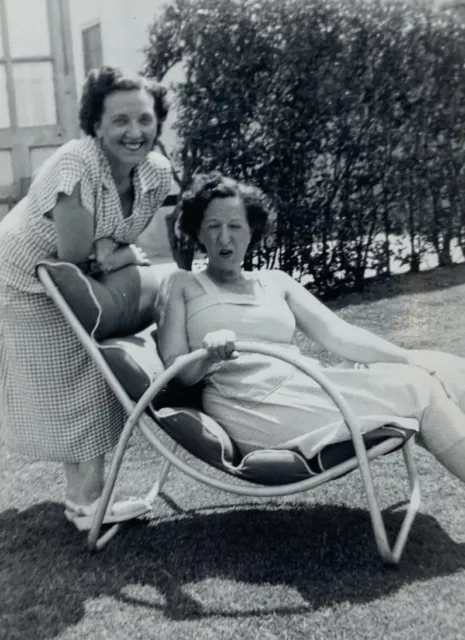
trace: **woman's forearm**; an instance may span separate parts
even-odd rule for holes
[[[103,270],[108,271],[115,271],[129,265],[134,261],[134,257],[131,253],[129,245],[118,245],[120,246],[115,246],[114,250],[106,256],[100,263]]]
[[[408,351],[364,329],[351,325],[347,325],[347,331],[337,339],[335,348],[331,350],[341,357],[350,361],[366,364],[381,362],[408,363]]]
[[[113,249],[110,244],[105,245],[101,251],[97,245],[96,257],[98,265],[103,272],[108,273],[116,271],[130,265],[141,264],[138,260],[138,256],[137,249],[134,245],[120,244],[113,242]],[[104,241],[109,241],[105,237]]]

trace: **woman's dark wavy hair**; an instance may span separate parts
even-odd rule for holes
[[[80,102],[79,117],[79,123],[82,130],[87,134],[95,137],[95,126],[100,123],[104,107],[104,100],[109,94],[119,91],[127,91],[145,89],[154,97],[154,109],[157,120],[157,139],[161,133],[163,124],[166,119],[169,108],[166,88],[153,80],[139,76],[127,76],[119,69],[108,66],[102,66],[97,69],[92,69],[88,74],[84,83]]]
[[[275,213],[268,199],[260,189],[252,185],[229,178],[218,172],[212,172],[205,174],[196,174],[187,190],[183,193],[181,203],[181,212],[178,222],[180,230],[190,238],[198,243],[198,237],[205,211],[211,201],[217,198],[223,198],[239,196],[243,202],[246,209],[247,218],[252,234],[249,248],[257,245],[268,231],[275,216]]]

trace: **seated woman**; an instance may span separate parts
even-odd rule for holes
[[[269,212],[264,195],[260,190],[216,174],[198,175],[183,197],[180,228],[205,248],[209,264],[202,272],[175,271],[168,285],[166,305],[158,333],[160,353],[167,367],[184,354],[201,347],[208,349],[208,359],[191,365],[180,373],[180,381],[190,386],[205,378],[203,402],[206,412],[219,422],[237,444],[243,455],[260,448],[281,448],[297,450],[308,460],[330,443],[347,439],[348,433],[338,410],[318,384],[295,367],[275,358],[256,354],[236,354],[235,340],[251,340],[279,346],[299,355],[298,349],[291,344],[296,326],[328,351],[354,363],[362,363],[370,367],[327,367],[323,372],[343,395],[359,419],[362,430],[367,432],[386,424],[417,431],[419,440],[452,473],[465,481],[465,360],[444,354],[400,348],[365,330],[349,324],[321,303],[290,276],[280,270],[244,271],[242,265],[248,245],[259,241],[267,228]]]

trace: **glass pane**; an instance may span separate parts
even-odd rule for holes
[[[56,151],[57,147],[55,146],[46,146],[42,147],[34,147],[30,149],[30,162],[32,174],[34,174],[47,159]]]
[[[23,127],[56,124],[56,112],[55,96],[52,64],[48,62],[32,62],[30,63],[19,63],[13,64],[13,72],[18,126]]]
[[[6,73],[5,66],[2,64],[0,64],[0,128],[6,128],[10,127],[10,122],[8,100],[7,94]]]
[[[3,187],[12,185],[14,181],[13,177],[13,173],[12,156],[11,151],[5,150],[0,150],[0,187]]]
[[[10,50],[12,57],[22,57],[31,56],[50,55],[51,51],[46,0],[6,0],[6,5]]]
[[[91,27],[84,29],[82,34],[84,65],[84,71],[86,75],[91,69],[100,67],[102,64],[102,45],[100,24],[96,24]]]

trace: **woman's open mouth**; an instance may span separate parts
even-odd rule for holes
[[[233,251],[229,249],[223,249],[219,251],[219,255],[222,257],[228,258],[229,257],[233,254]]]
[[[132,152],[136,152],[140,150],[144,145],[145,141],[141,140],[143,141],[137,142],[123,142],[121,143],[124,148]]]

